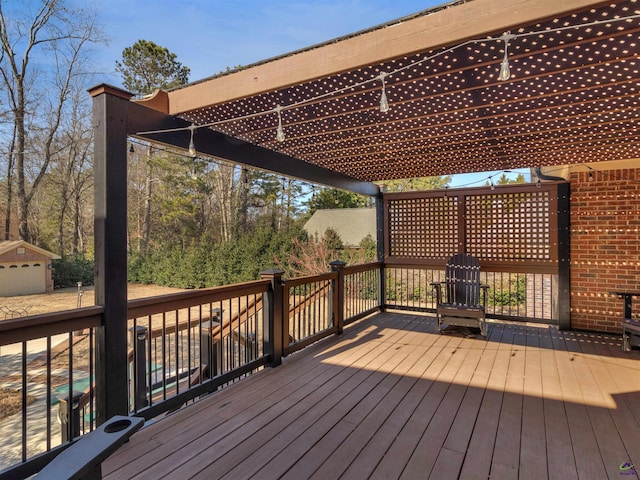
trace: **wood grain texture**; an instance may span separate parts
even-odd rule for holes
[[[488,340],[437,334],[433,317],[391,312],[378,314],[345,327],[344,334],[324,340],[286,359],[280,367],[267,369],[207,397],[141,430],[103,464],[105,479],[214,478],[298,479],[307,478],[391,479],[402,478],[563,478],[582,479],[619,478],[622,462],[640,463],[640,402],[640,351],[622,353],[620,336],[562,332],[551,326],[491,323]]]

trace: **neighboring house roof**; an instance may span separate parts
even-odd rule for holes
[[[361,241],[369,234],[375,241],[376,237],[376,213],[375,208],[344,208],[342,209],[317,210],[304,226],[304,228],[310,236],[321,238],[328,228],[335,230],[340,237],[344,245],[348,247],[354,247],[359,245]]]
[[[0,256],[15,249],[20,247],[27,248],[49,257],[53,259],[60,259],[61,257],[56,254],[31,244],[23,240],[16,240],[14,241],[7,240],[3,241],[0,241]]]

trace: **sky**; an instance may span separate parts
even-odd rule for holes
[[[98,17],[109,43],[96,49],[94,58],[98,73],[98,82],[121,87],[121,78],[115,70],[115,62],[121,59],[123,50],[141,39],[152,41],[176,54],[178,61],[191,69],[190,81],[201,80],[233,67],[250,64],[304,48],[416,13],[443,3],[443,0],[198,0],[103,0],[96,3]],[[502,172],[488,172],[480,174],[467,174],[454,177],[452,186],[482,186],[492,177],[496,182]],[[515,173],[508,176],[515,178]]]

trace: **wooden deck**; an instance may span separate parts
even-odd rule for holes
[[[640,471],[640,352],[622,353],[620,336],[560,332],[554,327],[490,323],[488,340],[436,334],[434,318],[409,314],[382,313],[348,327],[342,336],[333,337],[285,359],[282,366],[260,372],[144,428],[102,466],[106,479],[212,479],[216,478],[357,479],[427,479],[606,479],[637,478]]]

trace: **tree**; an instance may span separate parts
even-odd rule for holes
[[[25,4],[21,2],[9,3],[8,9],[3,9],[4,4],[0,1],[0,75],[3,88],[0,92],[5,98],[9,117],[13,127],[10,141],[8,182],[15,178],[19,238],[28,241],[32,240],[29,225],[30,205],[57,150],[56,139],[66,113],[71,93],[81,89],[87,61],[85,55],[91,42],[101,41],[101,33],[96,25],[94,12],[65,0],[41,0]],[[10,212],[7,212],[6,228],[9,232]],[[35,134],[39,145],[35,148]],[[12,196],[14,189],[8,188]]]
[[[124,49],[122,55],[122,62],[116,61],[116,70],[122,75],[124,88],[139,96],[151,94],[157,89],[168,89],[188,83],[190,73],[190,69],[179,62],[176,55],[167,49],[147,40],[139,40],[130,47]]]
[[[122,53],[122,62],[116,61],[116,70],[122,75],[124,87],[131,92],[140,97],[153,93],[156,89],[168,89],[188,83],[190,69],[179,62],[176,55],[167,49],[147,40],[139,40],[130,47],[125,48]],[[149,241],[151,229],[152,200],[154,193],[154,162],[152,156],[154,151],[151,146],[147,145],[145,158],[138,155],[132,157],[133,162],[142,162],[144,171],[143,176],[144,180],[134,179],[138,186],[144,185],[144,192],[141,203],[143,211],[139,215],[141,222],[141,231],[138,237],[140,251],[145,254]]]
[[[511,179],[507,177],[506,173],[502,173],[499,179],[498,180],[497,184],[501,185],[508,184],[516,184],[525,183],[525,178],[523,174],[519,173],[515,179]]]
[[[385,182],[386,191],[391,192],[425,191],[444,188],[449,185],[452,177],[446,176],[444,177],[424,177],[404,179],[396,180],[392,180]]]
[[[57,136],[54,143],[57,147],[57,151],[52,160],[49,172],[43,182],[39,198],[33,206],[34,218],[40,226],[38,243],[52,245],[57,244],[57,251],[64,257],[71,253],[75,258],[84,258],[92,225],[92,209],[93,167],[92,160],[93,132],[87,112],[89,111],[86,93],[79,90],[73,93],[72,105],[65,119],[61,134]]]
[[[308,202],[308,213],[310,217],[316,210],[342,208],[359,208],[371,206],[371,199],[354,193],[336,189],[326,188],[321,188],[318,192],[314,192]]]
[[[524,175],[519,172],[515,179],[509,178],[505,172],[503,172],[495,184],[500,185],[519,184],[526,182]],[[495,185],[491,176],[489,180],[485,182],[484,186],[490,186]]]

